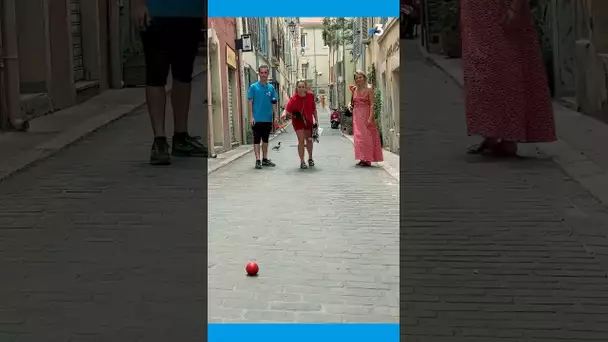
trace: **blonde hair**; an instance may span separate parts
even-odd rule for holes
[[[365,83],[364,89],[371,88],[371,85],[367,83],[367,74],[362,70],[356,70],[354,74],[354,78],[356,81],[356,77],[359,75],[363,76]],[[355,81],[355,87],[359,88],[358,87]]]
[[[363,77],[364,79],[367,83],[367,74],[362,70],[356,70],[354,74],[354,76],[355,80],[358,75],[364,76]]]

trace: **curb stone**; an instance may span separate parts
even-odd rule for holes
[[[237,148],[233,154],[223,160],[217,164],[212,166],[208,166],[208,175],[224,167],[246,155],[253,151],[253,145],[243,145],[242,148],[239,152],[239,148]],[[285,133],[287,128],[291,127],[291,121],[289,121],[284,128],[278,131],[277,134],[270,136],[269,141],[272,141],[284,133]],[[223,154],[230,154],[232,151],[228,151]]]
[[[594,197],[603,204],[608,205],[608,172],[603,168],[592,160],[586,157],[583,152],[579,151],[574,148],[564,139],[558,138],[557,142],[545,144],[535,144],[537,149],[543,154],[551,158],[562,171],[581,185]],[[419,48],[424,58],[452,79],[454,83],[462,89],[464,88],[463,80],[445,67],[432,55],[425,50],[424,47],[419,45]],[[573,111],[553,99],[553,106],[556,111]]]
[[[385,160],[385,161],[381,163],[382,169],[386,171],[389,175],[399,182],[400,182],[400,173],[399,168],[389,163]],[[354,144],[354,139],[352,135],[348,135],[343,132],[341,132],[341,136],[347,140]],[[386,154],[390,154],[395,156],[399,160],[400,156],[384,149],[383,148],[383,153]]]
[[[126,106],[121,110],[116,110],[94,116],[72,128],[66,130],[49,140],[43,142],[32,149],[23,153],[14,164],[15,165],[5,170],[0,170],[0,183],[7,180],[12,176],[33,166],[64,150],[66,148],[84,139],[90,135],[129,114],[138,110],[146,104],[145,101],[133,106]],[[202,68],[193,74],[193,78],[197,77],[204,73],[205,69]],[[171,83],[167,84],[167,94],[172,90]]]

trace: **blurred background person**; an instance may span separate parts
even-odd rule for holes
[[[420,14],[421,4],[420,0],[401,0],[401,7],[400,26],[402,30],[402,34],[401,34],[404,39],[411,39],[416,37],[416,28],[420,23]]]

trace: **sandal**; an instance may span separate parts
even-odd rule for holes
[[[308,161],[308,165],[311,167],[314,167],[315,165],[314,161],[313,159],[309,159]]]
[[[308,167],[306,163],[305,162],[301,162],[300,169],[307,169]]]
[[[467,153],[468,154],[482,154],[489,151],[494,149],[496,147],[497,143],[497,142],[492,139],[486,138],[480,143],[472,146],[468,148]]]

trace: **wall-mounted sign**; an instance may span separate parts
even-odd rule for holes
[[[249,52],[253,51],[253,48],[250,34],[244,34],[241,36],[242,44],[242,51],[245,52]]]
[[[228,46],[226,46],[226,63],[231,67],[235,69],[237,69],[237,59],[236,54],[234,50]]]

